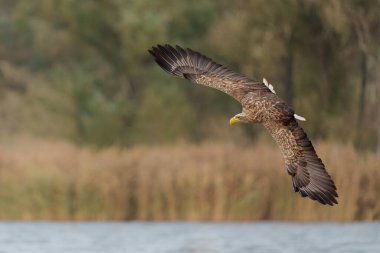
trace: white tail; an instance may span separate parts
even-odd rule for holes
[[[276,93],[272,84],[269,84],[267,80],[264,78],[263,77],[263,82],[265,85],[266,86],[269,88],[272,93],[276,94]]]
[[[276,94],[275,90],[274,89],[273,85],[269,84],[267,80],[264,78],[263,77],[263,82],[265,86],[269,88],[272,93]],[[296,114],[294,114],[295,119],[302,121],[306,121],[307,120],[303,117]]]
[[[294,114],[295,119],[302,121],[306,121],[307,120],[303,117],[296,114]]]

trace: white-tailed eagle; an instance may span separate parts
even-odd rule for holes
[[[295,192],[299,192],[304,197],[308,197],[323,204],[333,205],[338,203],[336,199],[338,196],[335,184],[327,172],[323,163],[316,153],[314,148],[303,129],[298,124],[296,119],[303,120],[305,119],[295,114],[293,109],[283,100],[276,95],[272,86],[267,83],[264,78],[264,82],[257,82],[241,74],[235,72],[215,62],[209,58],[188,48],[184,49],[178,46],[165,45],[165,46],[158,45],[148,51],[152,54],[159,66],[170,74],[187,79],[193,82],[211,87],[219,90],[231,96],[242,104],[242,112],[236,115],[230,119],[230,125],[238,122],[249,123],[262,123],[277,143],[283,154],[288,174],[292,177],[293,188]]]

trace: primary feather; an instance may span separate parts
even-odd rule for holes
[[[219,90],[231,96],[241,103],[245,114],[250,123],[262,123],[277,143],[283,154],[288,174],[292,177],[292,183],[294,191],[299,193],[304,197],[308,197],[323,204],[333,205],[338,203],[336,199],[338,196],[335,185],[329,174],[327,172],[323,163],[316,153],[312,144],[303,130],[298,124],[296,120],[305,120],[304,118],[295,114],[293,109],[284,101],[276,95],[272,85],[268,83],[265,79],[261,82],[257,82],[231,70],[217,63],[205,56],[188,48],[184,49],[178,46],[165,45],[165,46],[158,45],[148,51],[154,56],[155,60],[159,66],[170,74],[187,79],[193,82],[211,87]]]

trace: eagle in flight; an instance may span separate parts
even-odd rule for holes
[[[190,81],[217,89],[229,95],[238,101],[242,106],[242,112],[232,117],[230,120],[231,125],[238,122],[247,123],[262,123],[277,143],[284,157],[286,168],[288,173],[292,178],[292,184],[295,192],[299,192],[302,197],[308,197],[323,204],[333,205],[338,203],[336,199],[338,196],[335,184],[327,172],[323,163],[316,153],[315,149],[302,128],[298,125],[297,120],[305,120],[304,118],[296,115],[293,109],[283,100],[276,95],[272,85],[268,84],[265,79],[261,82],[255,81],[241,74],[235,72],[215,62],[211,59],[199,53],[188,48],[184,49],[179,46],[163,45],[165,46],[158,45],[149,51],[159,66],[169,74],[190,80]]]

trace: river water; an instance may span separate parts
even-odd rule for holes
[[[350,223],[346,224],[332,223],[284,223],[270,222],[248,223],[193,223],[171,222],[156,223],[146,222],[83,223],[27,222],[0,222],[0,253],[20,253],[24,252],[33,253],[37,252],[56,253],[72,252],[77,253],[85,252],[140,253],[226,253],[279,252],[283,253],[298,252],[310,253],[319,252],[325,253],[330,252],[355,252],[376,253],[380,252],[380,223]]]

